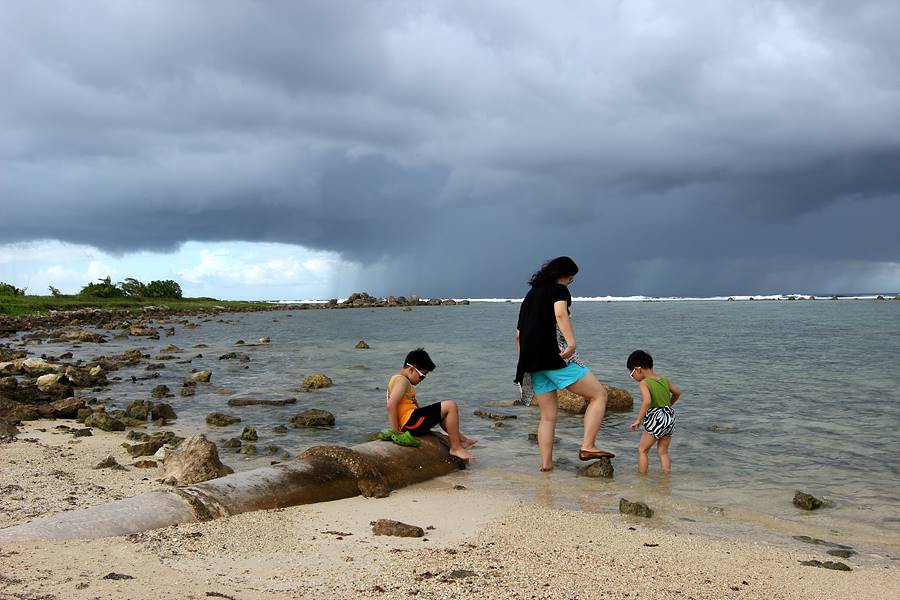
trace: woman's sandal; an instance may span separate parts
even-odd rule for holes
[[[547,468],[543,468],[543,467],[538,470],[541,472],[549,472],[553,470],[553,467]]]
[[[614,454],[606,451],[591,451],[579,450],[579,460],[586,461],[603,458],[613,458],[616,456]]]

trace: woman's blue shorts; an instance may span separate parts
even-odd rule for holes
[[[588,369],[574,362],[561,369],[539,371],[531,373],[533,388],[535,394],[541,394],[565,388],[580,380],[589,373]]]

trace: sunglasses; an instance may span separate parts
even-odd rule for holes
[[[421,371],[415,366],[409,363],[406,363],[406,366],[413,368],[416,372],[419,375],[420,379],[425,379],[428,373],[424,373]]]
[[[640,367],[636,367],[632,369],[630,373],[630,376],[633,380],[635,372],[638,368],[642,368]]]

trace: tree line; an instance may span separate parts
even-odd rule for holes
[[[76,296],[91,298],[182,298],[182,290],[179,284],[173,280],[155,280],[145,284],[134,278],[127,278],[122,282],[115,284],[111,281],[111,277],[107,276],[95,282],[87,283]],[[0,282],[0,296],[24,296],[27,288],[18,288],[11,284]],[[49,289],[52,296],[57,297],[65,296],[58,289],[51,285]]]

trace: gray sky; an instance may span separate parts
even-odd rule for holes
[[[568,253],[583,269],[573,290],[578,295],[707,295],[747,293],[900,291],[900,82],[900,4],[894,1],[828,2],[430,2],[55,2],[0,0],[0,211],[0,240],[8,255],[0,276],[20,275],[38,240],[93,246],[124,264],[139,252],[178,254],[184,243],[280,243],[339,257],[318,296],[352,291],[467,296],[521,296],[528,276],[547,258]],[[244,297],[264,296],[247,282]]]

